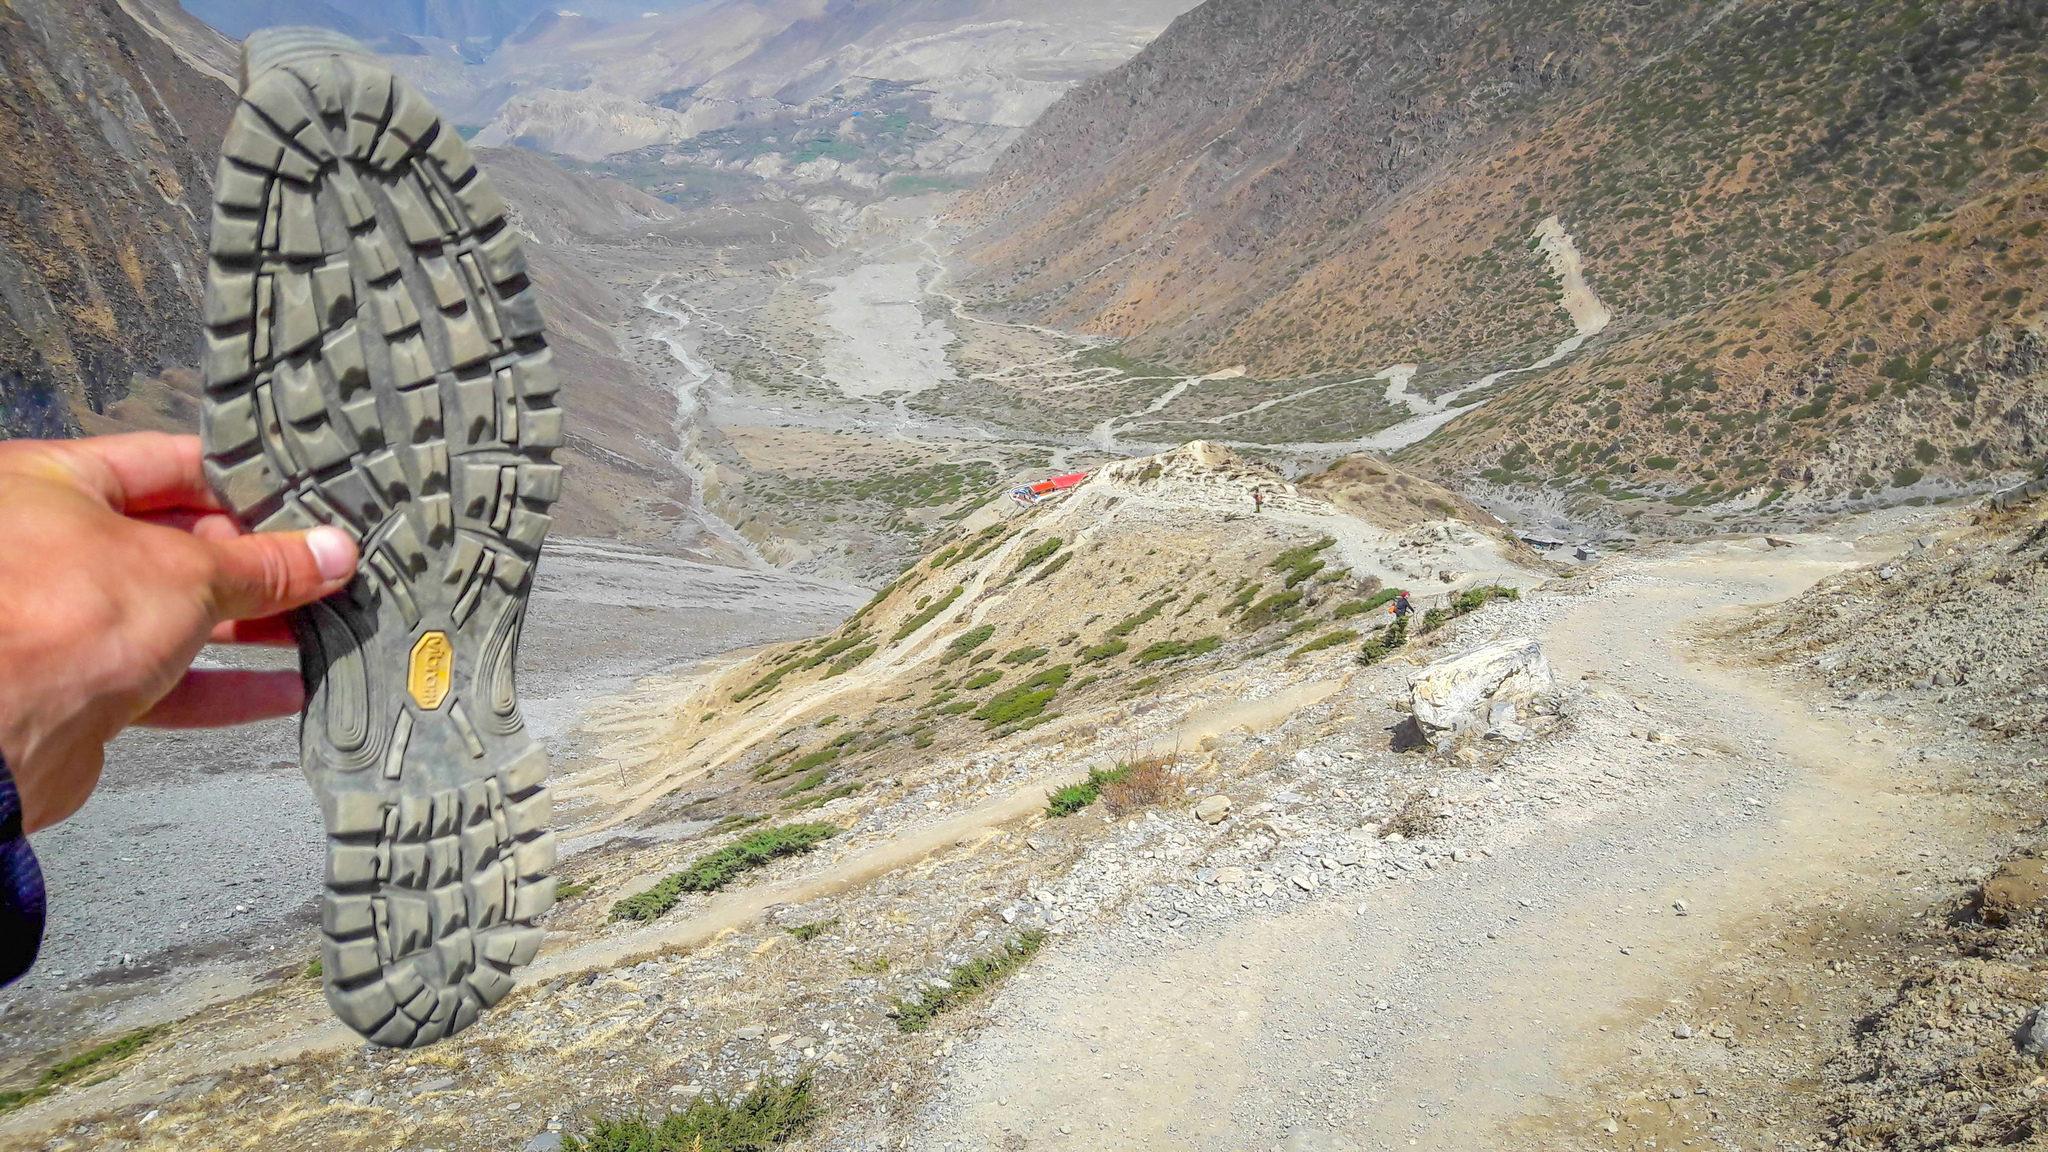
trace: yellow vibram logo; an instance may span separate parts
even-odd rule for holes
[[[412,649],[408,677],[408,689],[418,706],[426,710],[437,710],[448,696],[452,678],[453,662],[453,648],[444,632],[432,631],[421,636]]]

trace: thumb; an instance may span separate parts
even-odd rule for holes
[[[339,528],[321,526],[306,532],[249,534],[208,542],[216,561],[212,587],[216,614],[222,620],[244,620],[276,615],[336,592],[354,575],[359,553],[354,541]]]

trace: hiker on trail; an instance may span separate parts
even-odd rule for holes
[[[1398,593],[1393,604],[1392,611],[1398,620],[1405,619],[1413,614],[1414,611],[1407,592],[1403,591]]]
[[[1255,514],[1262,512],[1265,499],[1263,489],[1255,487],[1252,493],[1255,509]]]

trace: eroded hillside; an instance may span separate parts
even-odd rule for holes
[[[1210,367],[1244,363],[1256,377],[1341,380],[1411,361],[1425,392],[1521,363],[1570,332],[1536,249],[1540,222],[1557,216],[1617,323],[1560,368],[1503,379],[1487,407],[1454,422],[1414,457],[1439,474],[1512,486],[1751,508],[1907,498],[1985,482],[2039,453],[2040,399],[2026,350],[2038,308],[2043,57],[2039,8],[2010,0],[1931,6],[1834,0],[1812,3],[1497,3],[1471,8],[1213,0],[1184,18],[1130,64],[1082,87],[1048,112],[963,208],[979,291],[1036,317],[1126,339],[1133,354]],[[1315,399],[1332,430],[1349,426],[1341,390]]]
[[[109,429],[107,409],[130,395],[132,377],[141,376],[156,419],[197,417],[191,396],[214,156],[232,102],[223,67],[231,67],[232,46],[170,4],[108,0],[24,0],[0,11],[0,147],[9,160],[0,169],[0,382],[0,436],[54,436]]]
[[[659,770],[647,778],[564,790],[564,801],[617,809],[606,821],[692,818],[715,796],[719,817],[752,810],[861,809],[866,792],[905,758],[970,756],[1013,735],[1044,728],[1039,740],[1081,733],[1121,702],[1168,694],[1182,680],[1219,674],[1263,656],[1343,657],[1386,623],[1393,588],[1410,590],[1420,611],[1478,585],[1525,585],[1544,574],[1545,565],[1486,515],[1429,486],[1364,458],[1297,486],[1216,446],[1197,442],[1171,453],[1107,465],[1058,502],[1024,512],[998,505],[970,518],[832,634],[802,644],[772,649],[666,690],[671,720],[643,746]],[[1254,511],[1253,490],[1264,493],[1264,512]]]

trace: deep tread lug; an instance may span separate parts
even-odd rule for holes
[[[203,421],[207,479],[243,527],[272,532],[335,524],[360,540],[364,559],[346,590],[294,614],[308,685],[300,753],[329,831],[320,942],[326,994],[337,1016],[378,1045],[420,1046],[460,1031],[514,988],[514,970],[534,959],[555,888],[546,756],[519,718],[510,666],[532,573],[562,481],[549,453],[561,440],[558,384],[517,233],[503,223],[507,208],[465,144],[423,98],[347,37],[317,29],[267,29],[245,40],[241,90],[218,167],[206,292]]]

